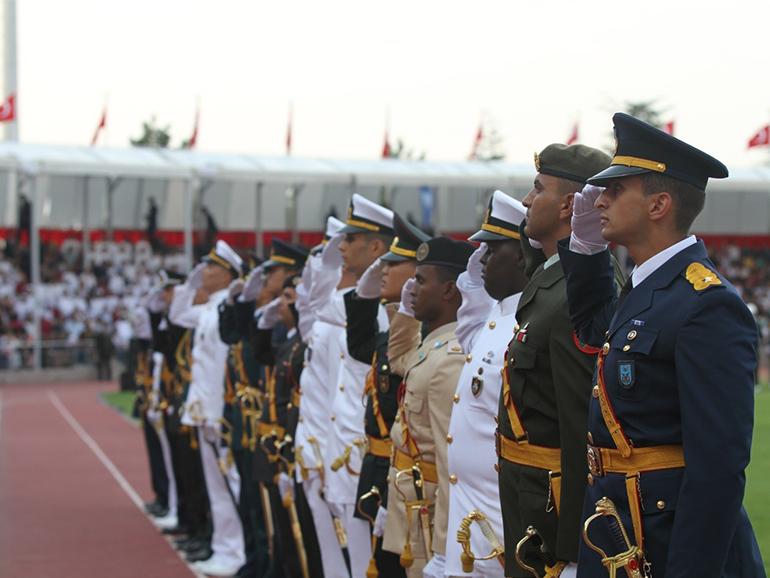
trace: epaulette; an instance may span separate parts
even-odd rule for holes
[[[696,291],[702,291],[712,286],[722,285],[722,282],[717,273],[708,268],[700,262],[693,262],[688,267],[685,274],[686,278]]]

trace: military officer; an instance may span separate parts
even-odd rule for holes
[[[389,251],[370,266],[358,282],[355,290],[344,295],[347,318],[347,345],[349,354],[356,360],[370,364],[371,368],[367,377],[366,390],[365,430],[367,438],[366,453],[363,457],[356,496],[358,518],[370,521],[375,521],[379,512],[387,512],[387,480],[392,450],[390,431],[397,412],[397,392],[402,377],[391,371],[388,359],[388,331],[380,330],[377,320],[381,300],[387,304],[386,309],[389,320],[396,313],[403,286],[414,275],[416,266],[416,251],[420,244],[429,240],[430,236],[394,213],[394,238]],[[381,517],[377,532],[376,550],[369,567],[378,571],[379,575],[396,578],[405,575],[398,556],[381,548],[384,513]]]
[[[570,312],[582,339],[602,345],[597,364],[589,412],[588,455],[590,474],[582,520],[600,514],[587,523],[586,542],[581,545],[578,577],[606,576],[615,562],[619,574],[659,578],[765,576],[755,537],[742,503],[752,433],[757,337],[756,322],[732,285],[715,269],[702,242],[688,232],[704,204],[707,179],[728,177],[727,168],[715,158],[629,115],[619,113],[613,116],[617,147],[611,166],[587,181],[604,190],[588,187],[576,197],[571,240],[559,247],[566,273]],[[635,267],[619,298],[613,292],[607,241],[626,247]],[[620,520],[606,517],[614,507]],[[622,524],[629,540],[617,530]]]
[[[454,403],[449,429],[447,454],[449,471],[457,476],[457,482],[449,487],[449,507],[445,570],[447,576],[504,577],[500,556],[475,562],[472,567],[466,567],[469,555],[455,538],[462,526],[468,530],[463,533],[471,539],[467,545],[475,555],[485,556],[494,549],[478,527],[474,529],[470,522],[489,523],[498,539],[502,541],[503,533],[495,450],[495,418],[502,383],[501,372],[505,355],[505,346],[516,322],[516,308],[526,280],[519,231],[526,214],[526,207],[519,201],[498,190],[490,198],[488,209],[480,230],[469,239],[483,243],[469,259],[467,271],[459,276],[457,286],[461,293],[463,302],[458,312],[457,336],[466,358],[453,399]],[[478,510],[480,519],[476,520],[470,514]]]
[[[343,352],[345,315],[342,295],[354,282],[352,275],[342,282],[341,259],[335,246],[328,245],[345,224],[333,217],[328,217],[323,243],[311,252],[302,274],[302,282],[297,288],[298,328],[306,344],[304,368],[300,376],[300,387],[302,394],[295,440],[298,479],[302,482],[305,494],[312,514],[319,543],[324,578],[350,578],[328,506],[323,497],[324,465],[323,460],[328,432],[332,428],[328,405],[336,390],[336,379],[340,356]],[[324,260],[324,251],[334,251],[340,263],[336,265]]]
[[[170,311],[170,318],[174,323],[193,328],[191,382],[182,417],[182,424],[196,427],[205,481],[210,503],[213,529],[211,541],[212,557],[197,564],[201,572],[217,576],[232,576],[245,562],[243,532],[237,507],[237,499],[240,489],[240,478],[234,465],[225,466],[224,476],[220,468],[220,459],[224,458],[220,442],[220,423],[224,407],[224,385],[228,345],[220,339],[218,304],[227,297],[229,284],[242,272],[242,260],[228,244],[220,240],[182,286],[176,288]],[[195,291],[200,286],[208,295],[207,303],[193,306]]]
[[[457,482],[457,475],[448,471],[446,455],[449,419],[452,408],[452,398],[464,361],[462,350],[455,336],[457,314],[462,298],[456,286],[456,279],[465,268],[475,246],[467,242],[438,237],[419,245],[416,253],[417,265],[415,277],[404,285],[399,311],[394,317],[391,325],[388,352],[391,371],[404,376],[399,395],[401,399],[398,417],[391,430],[393,453],[388,496],[388,512],[383,543],[383,549],[399,554],[408,576],[444,576],[443,560],[447,535],[448,486]]]
[[[522,243],[531,238],[541,245],[546,261],[536,268],[524,289],[518,305],[513,337],[507,350],[498,415],[499,484],[504,529],[506,576],[531,577],[531,572],[517,563],[517,544],[526,537],[530,525],[539,532],[546,554],[541,553],[538,540],[534,539],[521,548],[521,561],[542,576],[574,576],[580,532],[580,515],[585,485],[586,465],[580,440],[585,436],[587,409],[595,351],[576,340],[568,314],[565,281],[556,246],[558,239],[569,236],[574,193],[581,189],[588,177],[609,165],[609,157],[600,151],[581,145],[551,144],[535,157],[536,175],[533,188],[522,201],[528,212]]]
[[[336,382],[337,388],[331,408],[332,427],[327,444],[327,463],[330,467],[326,480],[325,496],[335,514],[343,521],[347,534],[352,576],[362,576],[367,569],[371,554],[368,523],[354,516],[356,505],[356,493],[362,457],[365,450],[364,411],[363,399],[366,379],[371,364],[359,361],[346,354],[346,346],[341,355]],[[358,279],[377,258],[387,252],[393,237],[393,212],[357,194],[353,194],[345,226],[339,231],[338,250],[344,269]],[[378,307],[378,325],[384,329],[388,323],[384,308]],[[335,247],[330,243],[330,252]]]

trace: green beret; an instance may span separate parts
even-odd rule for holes
[[[534,155],[535,167],[539,173],[579,182],[585,184],[588,179],[607,168],[611,162],[611,158],[602,151],[583,145],[550,144],[540,152]]]

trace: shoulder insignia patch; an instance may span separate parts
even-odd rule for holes
[[[693,286],[696,291],[701,291],[706,289],[711,286],[721,285],[722,283],[717,274],[706,267],[702,264],[697,262],[693,262],[688,267],[686,271],[686,278]]]

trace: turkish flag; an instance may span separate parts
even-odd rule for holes
[[[770,145],[770,124],[763,127],[749,140],[747,148],[751,148],[759,146],[765,146]]]
[[[4,103],[0,107],[0,122],[11,122],[16,119],[15,100],[15,93],[9,95]]]
[[[674,136],[675,125],[675,121],[672,120],[672,121],[665,123],[663,127],[663,131],[670,135]]]
[[[477,130],[474,140],[471,152],[468,158],[470,160],[474,160],[477,158],[478,152],[479,147],[483,139],[483,128],[481,124],[480,124]]]
[[[391,149],[390,145],[387,130],[384,137],[383,149],[382,149],[381,158],[386,159],[391,158]]]
[[[106,129],[107,115],[106,105],[104,109],[103,109],[101,117],[92,137],[91,146],[95,145],[101,132],[105,127]]]
[[[292,136],[293,116],[293,112],[291,108],[290,108],[285,141],[286,153],[287,156],[290,156],[292,151]]]
[[[571,133],[566,142],[567,145],[571,145],[576,143],[578,141],[579,135],[579,126],[577,122],[573,125],[573,129]]]
[[[186,149],[192,149],[196,148],[199,129],[199,108],[196,108],[193,131],[187,143]]]

